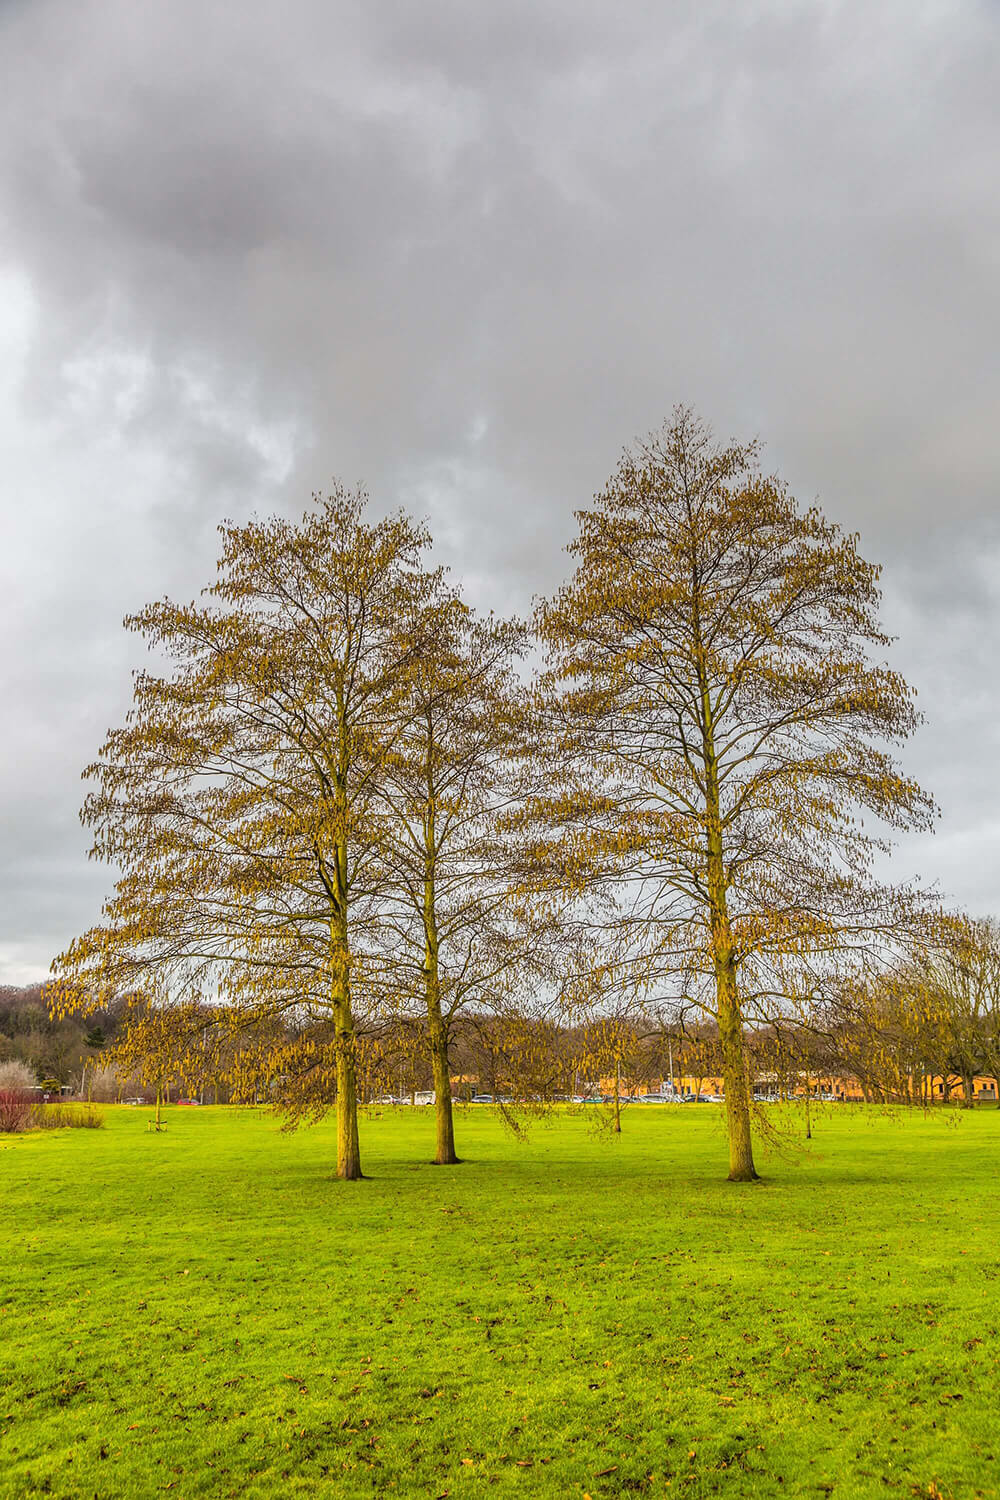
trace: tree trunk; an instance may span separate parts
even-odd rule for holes
[[[748,1083],[742,1022],[735,994],[735,987],[725,981],[717,984],[720,1038],[723,1058],[723,1070],[730,1157],[729,1180],[737,1182],[756,1181],[758,1177],[753,1160]]]
[[[355,1055],[355,1036],[348,992],[345,987],[335,1002],[336,1047],[337,1129],[337,1177],[343,1180],[359,1180],[364,1176],[361,1169],[358,1118]]]
[[[806,1069],[805,1088],[805,1135],[806,1139],[812,1139],[811,1126],[810,1101],[810,1094],[811,1084],[808,1065]]]
[[[743,1029],[736,984],[736,976],[724,889],[721,883],[722,860],[720,850],[715,859],[710,858],[710,886],[714,891],[711,931],[716,983],[717,1015],[723,1064],[723,1078],[729,1142],[730,1181],[754,1181],[758,1178],[753,1159],[750,1117],[750,1103]],[[711,866],[717,863],[718,873],[713,877]]]
[[[335,1031],[337,1136],[337,1175],[340,1180],[362,1180],[358,1122],[356,1063],[356,1043],[350,993],[349,890],[349,855],[347,838],[348,780],[351,763],[349,734],[342,685],[337,687],[338,747],[335,804],[337,831],[335,853],[336,896],[330,925],[331,997]]]
[[[429,1038],[435,1095],[436,1137],[435,1165],[453,1165],[459,1162],[455,1147],[453,1113],[447,1033],[438,1007],[436,1021],[432,1017]]]
[[[749,1093],[744,1039],[727,902],[727,882],[724,854],[718,764],[715,747],[713,709],[702,662],[698,666],[701,705],[705,784],[706,881],[708,898],[708,924],[716,985],[717,1017],[723,1061],[723,1073],[730,1162],[729,1180],[736,1182],[755,1181],[758,1177],[753,1161]],[[700,622],[695,617],[695,633],[700,645]]]
[[[429,1045],[435,1094],[436,1146],[434,1165],[453,1165],[459,1162],[455,1145],[447,1027],[442,1016],[440,982],[439,940],[436,916],[436,865],[437,849],[435,800],[432,753],[433,736],[428,715],[428,744],[426,768],[427,792],[424,826],[424,856],[423,922],[425,941],[424,976]]]
[[[331,996],[335,1030],[337,1141],[337,1177],[343,1180],[360,1180],[363,1176],[361,1168],[358,1121],[356,1070],[356,1043],[350,996],[346,921],[343,914],[331,924],[331,957],[334,973]]]
[[[615,1075],[614,1120],[613,1127],[614,1133],[621,1134],[620,1086],[620,1058],[616,1053],[615,1060]]]

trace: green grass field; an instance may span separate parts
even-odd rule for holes
[[[484,1109],[459,1112],[461,1167],[432,1167],[430,1112],[400,1110],[362,1123],[367,1182],[341,1185],[332,1179],[333,1123],[288,1136],[262,1111],[170,1109],[166,1134],[146,1134],[147,1110],[109,1109],[106,1128],[0,1138],[2,1281],[0,1304],[0,1495],[22,1497],[411,1495],[770,1496],[1000,1496],[1000,1112],[891,1116],[840,1106],[819,1117],[810,1154],[765,1158],[763,1185],[727,1185],[720,1112],[710,1107],[631,1109],[619,1141],[575,1113],[558,1115],[518,1142]]]

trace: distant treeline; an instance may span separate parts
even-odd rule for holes
[[[252,1030],[242,1038],[229,1028],[229,1016],[206,1005],[188,1011],[189,1043],[178,1047],[176,1066],[163,1066],[160,1054],[144,1056],[134,1046],[142,1030],[128,1031],[129,997],[119,997],[87,1014],[58,1019],[49,1013],[44,984],[0,987],[0,1072],[7,1061],[27,1065],[37,1084],[51,1083],[95,1101],[112,1102],[147,1092],[156,1070],[166,1099],[190,1094],[205,1103],[274,1102],[315,1083],[315,1027],[288,1019],[263,1049]],[[922,1001],[889,988],[868,994],[864,1003],[817,1009],[808,1028],[770,1023],[747,1032],[748,1075],[754,1095],[772,1098],[824,1092],[828,1080],[852,1083],[851,1093],[871,1102],[919,1104],[973,1100],[975,1078],[997,1078],[996,1016],[982,1006],[970,1007],[963,992],[925,985]],[[626,1098],[672,1084],[698,1094],[719,1088],[725,1062],[717,1025],[692,1018],[668,1024],[653,1013],[576,1025],[484,1011],[459,1017],[450,1044],[452,1096],[458,1101],[487,1093],[516,1107],[611,1091]],[[358,1038],[358,1094],[362,1105],[388,1097],[406,1100],[435,1087],[421,1016],[401,1014]],[[319,1115],[330,1102],[331,1078],[311,1110],[307,1096],[301,1099],[301,1116]],[[297,1045],[308,1039],[308,1065],[296,1076]],[[276,1072],[273,1059],[281,1056],[284,1071]]]
[[[0,1062],[17,1061],[28,1065],[40,1083],[48,1081],[79,1090],[84,1081],[84,1069],[99,1067],[102,1054],[117,1038],[124,1016],[125,1002],[113,1002],[88,1014],[57,1018],[50,1014],[43,982],[24,986],[0,986]]]

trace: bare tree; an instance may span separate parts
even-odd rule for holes
[[[477,619],[458,597],[441,589],[413,625],[418,646],[406,675],[406,713],[383,781],[387,862],[391,870],[389,920],[398,937],[404,977],[400,993],[416,988],[424,1008],[435,1095],[437,1123],[436,1164],[457,1163],[451,1095],[449,1049],[456,1018],[468,1007],[502,1008],[516,990],[532,956],[531,930],[510,899],[516,866],[510,838],[500,828],[522,791],[520,768],[527,755],[523,693],[514,675],[513,662],[523,645],[525,631],[514,623]]]
[[[877,659],[889,641],[878,620],[878,569],[860,558],[856,542],[812,508],[801,510],[779,480],[760,471],[756,446],[721,446],[689,412],[678,409],[669,425],[626,455],[592,509],[579,512],[575,577],[537,612],[537,630],[549,657],[543,686],[552,728],[552,763],[561,773],[550,792],[536,799],[536,888],[576,921],[601,988],[686,997],[716,1024],[722,1049],[732,1180],[755,1179],[744,1032],[747,1022],[764,1020],[783,1004],[787,964],[828,964],[904,926],[913,903],[906,892],[881,887],[872,874],[873,856],[887,844],[882,830],[928,827],[934,811],[928,795],[898,771],[890,752],[918,722],[910,691],[901,677]]]
[[[386,878],[386,819],[379,795],[405,707],[405,676],[415,644],[408,628],[435,578],[419,566],[428,534],[401,515],[369,525],[363,520],[364,496],[340,491],[314,505],[297,526],[279,519],[225,527],[218,579],[208,604],[155,603],[128,623],[174,665],[168,675],[141,674],[128,723],[110,732],[100,757],[87,773],[96,784],[82,815],[95,832],[94,853],[122,871],[100,924],[74,942],[58,962],[58,1000],[64,1009],[83,1009],[94,993],[123,990],[183,997],[220,994],[230,1027],[284,1046],[287,1019],[297,1032],[296,1072],[273,1063],[274,1097],[293,1109],[324,1109],[336,1096],[339,1177],[361,1177],[356,1094],[357,1008],[377,1007],[385,977],[379,918]],[[253,1049],[235,1053],[237,1091],[247,1064]]]

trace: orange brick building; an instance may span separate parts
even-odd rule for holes
[[[863,1102],[872,1095],[857,1078],[845,1075],[837,1076],[811,1075],[809,1081],[811,1097],[836,1102]],[[939,1075],[923,1079],[923,1092],[918,1080],[914,1080],[913,1097],[931,1102],[965,1101],[964,1087],[958,1075],[950,1075],[948,1089]],[[789,1097],[789,1092],[795,1097],[803,1097],[806,1090],[805,1076],[801,1075],[790,1091],[787,1080],[779,1080],[778,1075],[758,1074],[751,1085],[754,1098],[763,1101]],[[724,1096],[724,1083],[721,1077],[714,1075],[699,1076],[675,1073],[672,1081],[674,1089],[679,1096]],[[665,1079],[660,1083],[635,1082],[622,1078],[620,1085],[622,1098],[642,1098],[647,1094],[670,1093],[670,1080]],[[973,1080],[974,1102],[997,1103],[1000,1090],[997,1079],[978,1074]],[[602,1078],[595,1087],[603,1095],[614,1095],[615,1078]]]

